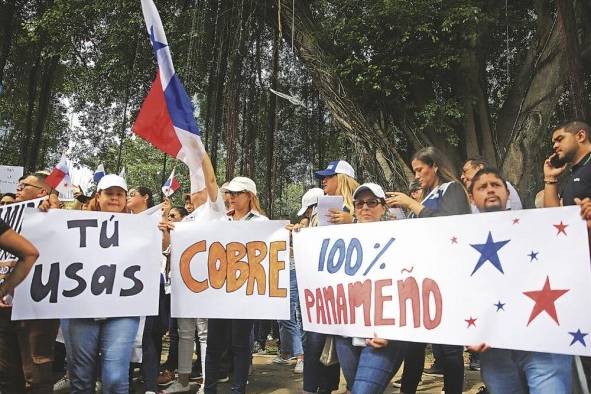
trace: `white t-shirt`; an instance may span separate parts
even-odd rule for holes
[[[197,208],[190,214],[185,217],[182,221],[186,221],[207,222],[217,220],[224,219],[225,215],[225,207],[222,194],[219,188],[217,196],[215,203],[209,200]]]

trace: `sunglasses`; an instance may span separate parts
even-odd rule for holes
[[[245,192],[246,191],[227,191],[224,193],[229,194],[229,195],[234,197],[239,195]]]
[[[27,186],[36,188],[41,189],[43,188],[40,186],[35,185],[26,183],[18,183],[16,189],[18,191],[22,190]]]
[[[0,201],[0,206],[12,204],[13,202],[4,201]]]
[[[357,209],[361,209],[365,205],[367,205],[369,209],[370,208],[374,208],[382,203],[381,202],[381,201],[377,199],[370,199],[366,200],[355,200],[354,203],[354,207]]]

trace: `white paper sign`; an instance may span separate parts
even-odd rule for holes
[[[36,246],[40,253],[39,259],[25,280],[16,288],[12,320],[58,318],[97,318],[151,315],[158,314],[158,305],[160,274],[161,232],[156,228],[156,220],[148,216],[87,211],[51,210],[47,213],[34,213],[26,216],[21,233]]]
[[[304,229],[294,236],[296,268],[304,330],[355,337],[378,337],[419,342],[464,345],[484,342],[498,348],[584,355],[591,355],[591,271],[586,223],[580,217],[578,206],[535,210],[526,210],[361,224],[341,225]]]
[[[0,165],[0,193],[16,193],[16,189],[18,182],[19,178],[23,177],[23,167],[19,166],[12,166]]]
[[[215,221],[207,223],[187,222],[175,223],[175,229],[171,233],[171,282],[172,290],[171,311],[173,317],[228,318],[243,319],[289,319],[289,233],[284,228],[288,221]]]
[[[328,218],[330,209],[335,209],[339,210],[339,211],[343,209],[343,204],[344,200],[342,196],[320,196],[318,199],[318,220],[320,226],[331,225]]]

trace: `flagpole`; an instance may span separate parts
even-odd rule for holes
[[[166,170],[167,158],[167,154],[165,153],[163,153],[163,162],[162,177],[161,184],[164,184],[167,178],[166,177]],[[160,194],[161,201],[164,201],[164,194],[162,190],[161,189]]]

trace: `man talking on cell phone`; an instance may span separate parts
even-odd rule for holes
[[[580,204],[583,200],[591,198],[591,143],[589,139],[591,131],[589,124],[581,120],[573,120],[562,123],[552,131],[553,154],[545,160],[543,169],[544,175],[544,207],[554,207]],[[584,367],[587,382],[591,382],[591,357],[581,357],[581,361]],[[559,191],[558,178],[567,172],[567,177],[563,182]]]
[[[561,124],[552,131],[553,154],[545,160],[543,169],[544,175],[544,207],[553,207],[575,205],[575,198],[582,200],[591,197],[591,143],[589,139],[591,129],[588,123],[580,120],[573,120]],[[569,175],[562,185],[559,191],[559,177],[566,173]]]

